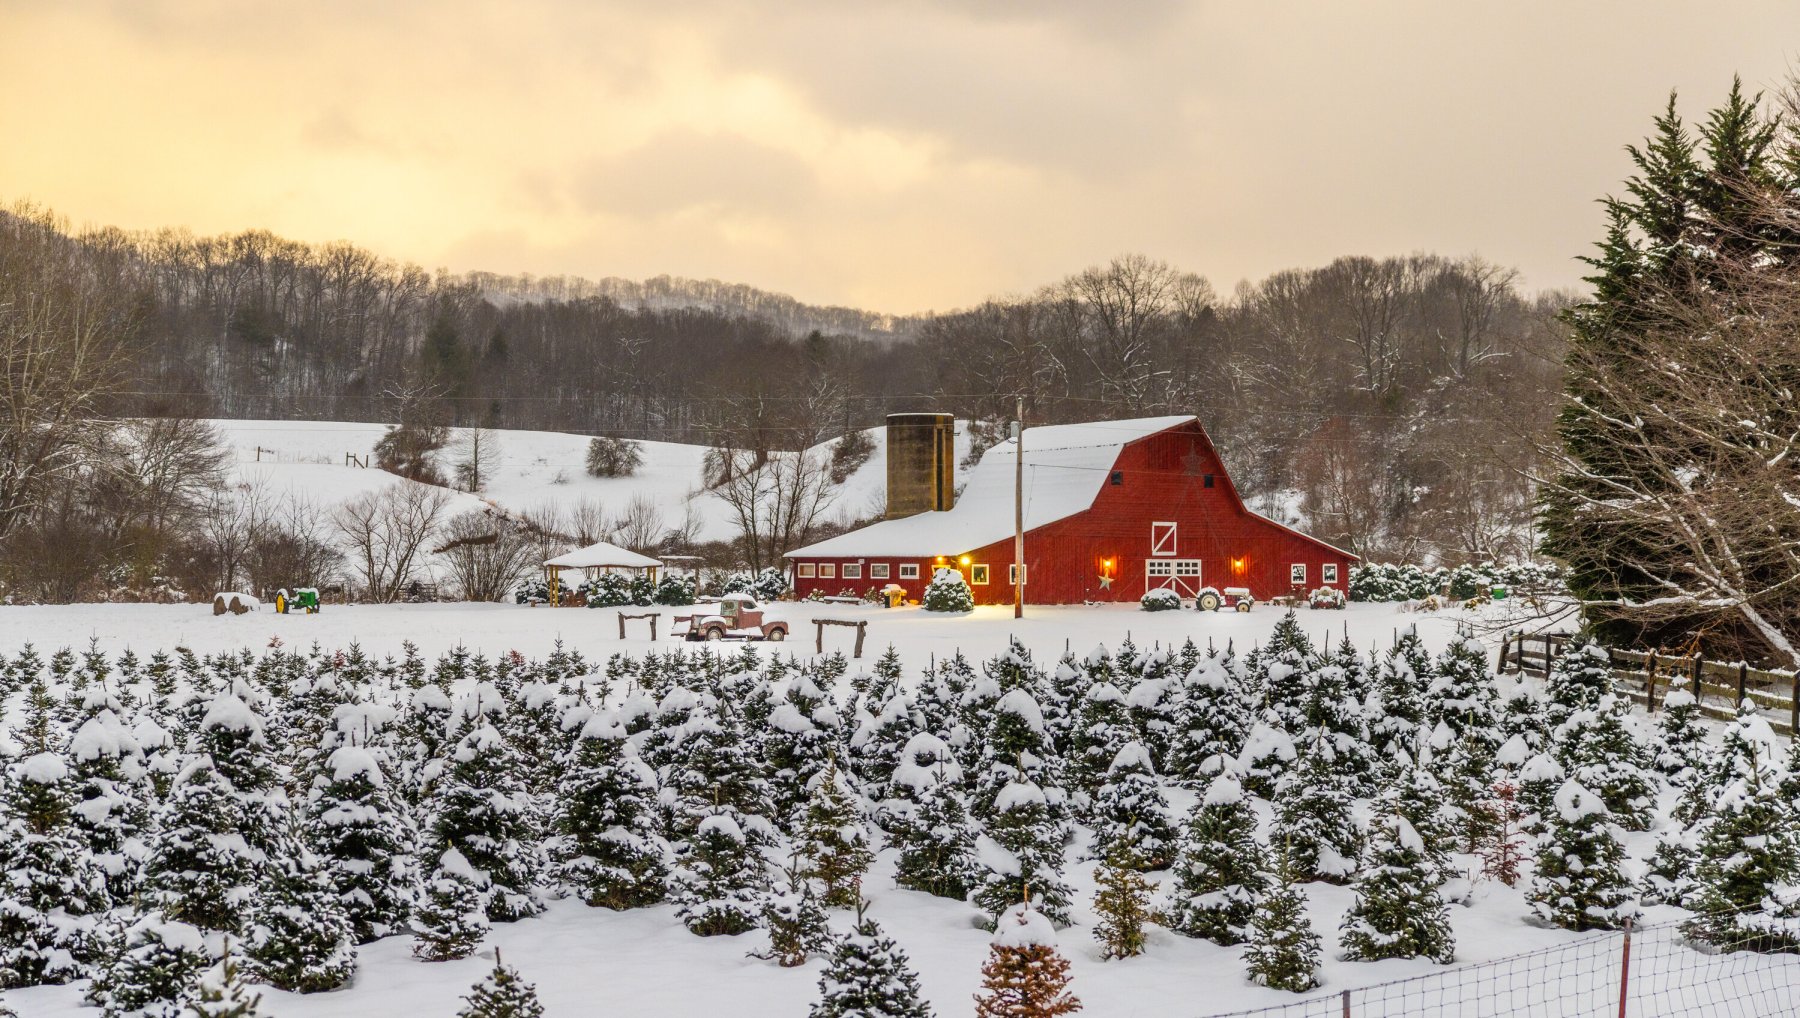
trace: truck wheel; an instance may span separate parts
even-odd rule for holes
[[[714,627],[707,630],[705,636],[706,641],[721,641],[724,637],[724,633],[721,629]]]
[[[773,642],[784,642],[788,631],[784,628],[774,628],[768,634],[766,639]]]
[[[1196,602],[1196,609],[1200,611],[1213,612],[1219,609],[1221,601],[1217,594],[1209,592],[1201,594]]]

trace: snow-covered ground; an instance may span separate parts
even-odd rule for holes
[[[550,1015],[614,1014],[666,1018],[706,1015],[767,1018],[802,1016],[814,999],[822,959],[790,971],[746,956],[765,942],[764,933],[702,939],[687,932],[668,906],[618,913],[563,900],[541,917],[496,926],[478,956],[464,961],[428,964],[411,957],[409,937],[392,937],[360,949],[360,971],[348,989],[303,997],[264,988],[267,1009],[282,1018],[454,1015],[464,994],[491,966],[495,947],[535,985]],[[616,651],[641,652],[654,648],[641,621],[620,641],[614,611],[461,604],[328,607],[318,615],[213,616],[201,605],[85,605],[0,608],[0,652],[14,654],[29,641],[45,655],[63,645],[80,651],[94,637],[103,650],[148,652],[183,644],[200,653],[269,645],[342,647],[354,641],[373,654],[395,653],[409,640],[430,656],[460,645],[495,657],[511,650],[540,657],[561,640],[597,666]],[[795,641],[763,649],[803,657],[812,654],[812,617],[865,618],[870,622],[865,664],[891,642],[901,651],[909,680],[934,656],[961,650],[975,659],[992,655],[1014,634],[1046,665],[1069,647],[1082,654],[1099,642],[1115,648],[1128,636],[1140,646],[1234,641],[1240,650],[1265,638],[1282,613],[1145,613],[1125,606],[1032,608],[1017,622],[1008,609],[979,609],[971,615],[948,617],[912,610],[780,603],[772,610],[797,622]],[[1248,983],[1239,951],[1153,929],[1147,955],[1124,961],[1103,961],[1092,935],[1092,866],[1070,862],[1067,876],[1076,893],[1075,925],[1059,934],[1086,1014],[1111,1018],[1191,1016],[1288,1003],[1295,997]],[[938,1015],[969,1014],[990,935],[977,928],[972,907],[894,887],[892,852],[885,852],[863,886],[873,915],[907,952]],[[1468,905],[1451,908],[1459,965],[1592,938],[1534,925],[1520,888],[1480,881]],[[1434,652],[1448,643],[1460,625],[1495,621],[1459,611],[1417,615],[1384,604],[1356,604],[1343,611],[1301,611],[1300,620],[1314,640],[1349,638],[1362,647],[1386,647],[1400,628],[1415,624]],[[1312,922],[1327,944],[1322,993],[1446,970],[1426,960],[1348,963],[1335,958],[1335,931],[1352,898],[1349,888],[1307,884]],[[66,1018],[97,1013],[80,1005],[80,985],[10,991],[4,1000],[24,1018]],[[848,651],[851,630],[827,628],[827,649]],[[1648,855],[1651,835],[1632,835],[1633,855]],[[1646,919],[1678,914],[1653,908]],[[1185,813],[1189,798],[1171,804]]]

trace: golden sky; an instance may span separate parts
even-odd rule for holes
[[[1800,52],[1800,2],[1718,2],[1159,2],[1155,0],[627,0],[623,2],[310,2],[0,0],[0,202],[34,199],[78,223],[223,232],[259,227],[309,241],[344,239],[431,268],[642,278],[663,273],[743,282],[810,300],[901,312],[963,306],[990,295],[1024,291],[1120,253],[1137,250],[1209,276],[1217,287],[1348,253],[1469,252],[1520,268],[1528,285],[1572,285],[1601,223],[1594,201],[1628,172],[1621,146],[1640,137],[1673,86],[1695,118],[1741,73],[1751,87],[1778,86]]]

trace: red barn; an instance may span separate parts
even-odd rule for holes
[[[1025,601],[1042,604],[1137,600],[1150,588],[1169,588],[1190,599],[1204,588],[1247,588],[1257,600],[1330,586],[1347,592],[1350,566],[1358,557],[1250,511],[1236,491],[1212,442],[1195,417],[1179,416],[1030,428],[1024,434]],[[919,599],[936,568],[960,569],[979,603],[1012,603],[1014,576],[1014,498],[1017,443],[1011,439],[987,450],[949,506],[892,518],[788,553],[796,594],[835,594],[899,584],[911,599]],[[915,442],[895,422],[917,431],[921,415],[901,415],[889,421],[890,517],[896,494],[942,490],[944,442]],[[896,442],[908,442],[907,455],[896,455]]]

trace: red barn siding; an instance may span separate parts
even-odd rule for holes
[[[1199,586],[1248,587],[1258,600],[1294,592],[1289,567],[1300,563],[1308,570],[1301,592],[1323,586],[1322,566],[1337,566],[1336,588],[1348,591],[1349,568],[1356,558],[1250,512],[1242,503],[1205,431],[1195,421],[1125,445],[1088,510],[1026,532],[1027,600],[1033,603],[1076,603],[1084,601],[1137,601],[1148,588],[1145,562],[1155,557],[1200,561]],[[968,578],[977,564],[989,566],[990,583],[970,586],[978,603],[1010,603],[1014,597],[1007,570],[1014,560],[1011,538],[976,549],[920,549],[919,559],[798,559],[816,567],[830,561],[836,568],[835,578],[795,578],[799,597],[816,590],[832,596],[849,587],[860,592],[897,582],[913,600],[920,597],[935,567],[954,565]],[[1174,555],[1151,556],[1152,524],[1175,523]],[[915,562],[921,567],[918,580],[899,579],[900,563]],[[844,562],[862,562],[862,577],[851,581],[841,576]],[[869,564],[888,563],[889,579],[870,579]],[[1100,583],[1103,572],[1113,577],[1109,587]]]

